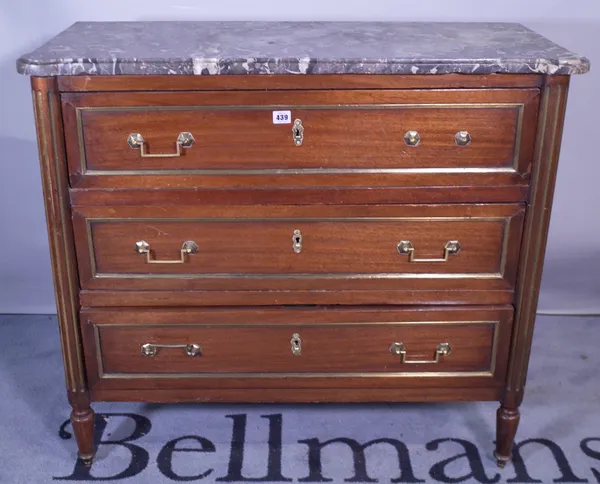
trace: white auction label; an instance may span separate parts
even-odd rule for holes
[[[273,124],[287,124],[291,123],[291,111],[274,111],[272,112],[273,116]]]

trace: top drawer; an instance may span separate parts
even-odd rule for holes
[[[80,187],[150,187],[189,188],[345,186],[411,186],[526,185],[532,157],[539,90],[406,90],[227,92],[71,93],[63,95],[63,112],[66,126],[67,148],[72,185]],[[273,111],[288,111],[281,115],[284,124],[274,123]]]

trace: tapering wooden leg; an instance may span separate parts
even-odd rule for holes
[[[497,426],[496,449],[494,453],[498,467],[504,467],[512,458],[512,454],[515,437],[520,418],[520,413],[518,409],[509,409],[502,406],[497,410]]]
[[[78,456],[82,461],[88,465],[92,464],[93,458],[95,453],[94,442],[94,410],[88,405],[82,405],[72,404],[73,410],[71,414],[71,421],[78,448]]]

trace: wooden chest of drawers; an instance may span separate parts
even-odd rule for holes
[[[359,73],[294,76],[276,73],[238,76],[90,75],[43,69],[31,60],[20,60],[20,70],[31,73],[51,249],[69,395],[81,459],[90,461],[94,453],[92,400],[272,402],[500,400],[496,457],[502,465],[510,459],[527,368],[570,73],[587,70],[586,59],[560,61],[554,73],[510,74],[510,63],[481,74],[460,75],[459,64],[448,61],[446,75],[368,75]]]

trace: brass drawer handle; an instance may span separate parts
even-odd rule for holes
[[[191,132],[180,132],[176,141],[176,153],[163,153],[151,154],[147,153],[145,147],[146,143],[143,137],[140,133],[133,133],[128,136],[128,144],[133,149],[140,149],[140,153],[141,157],[154,158],[161,158],[178,157],[182,155],[182,151],[181,148],[190,148],[193,144],[195,140]]]
[[[444,247],[443,258],[423,259],[417,259],[414,257],[415,251],[413,244],[409,241],[400,241],[396,247],[400,255],[408,255],[408,261],[411,262],[427,263],[434,262],[447,262],[450,255],[455,255],[459,253],[461,249],[461,244],[457,241],[448,241]]]
[[[298,333],[293,333],[291,341],[290,339],[292,355],[297,356],[301,356],[302,352],[301,344],[302,346],[302,344],[300,336]]]
[[[183,348],[187,356],[194,357],[201,356],[202,352],[200,345],[196,344],[156,344],[146,343],[141,346],[141,355],[149,357],[154,357],[157,353],[159,348]]]
[[[297,146],[301,146],[303,141],[304,132],[304,128],[300,119],[296,119],[294,122],[292,129],[293,139],[295,145]]]
[[[407,353],[406,346],[402,343],[394,342],[390,347],[390,352],[394,355],[400,355],[400,363],[413,364],[435,364],[440,363],[440,357],[449,355],[452,349],[450,344],[446,342],[440,343],[437,347],[434,356],[434,360],[407,360]]]
[[[180,250],[180,260],[157,260],[152,258],[152,250],[147,242],[143,240],[136,242],[136,251],[140,254],[146,254],[146,262],[150,264],[181,264],[185,262],[186,258],[185,259],[186,254],[193,254],[197,253],[199,249],[197,244],[193,241],[188,241],[184,242]]]

